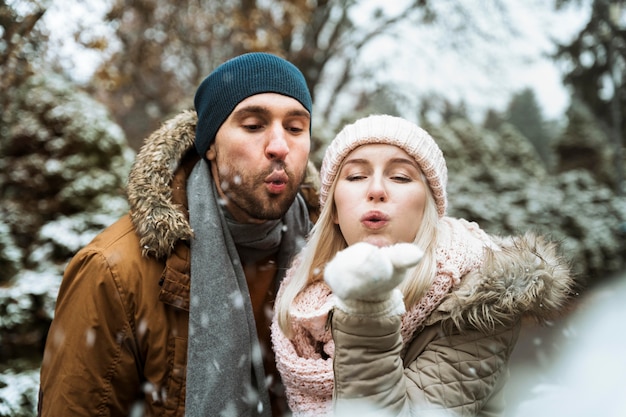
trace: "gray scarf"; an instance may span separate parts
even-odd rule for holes
[[[191,243],[191,286],[185,415],[189,417],[207,417],[272,416],[263,365],[248,288],[237,249],[246,247],[246,255],[259,259],[278,250],[278,271],[276,285],[277,287],[293,257],[303,246],[305,237],[311,227],[305,203],[299,195],[281,221],[270,222],[259,229],[255,239],[244,241],[245,233],[230,220],[230,227],[218,203],[219,199],[207,161],[201,160],[194,168],[187,182],[190,223],[195,235]],[[237,238],[237,247],[230,231],[231,226]]]
[[[236,222],[225,209],[222,209],[224,216],[238,253],[243,262],[252,263],[276,253],[281,242],[283,224],[282,220],[267,221],[261,224],[244,224]]]

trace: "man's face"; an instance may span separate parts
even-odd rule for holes
[[[213,175],[219,192],[225,201],[226,208],[238,222],[251,223],[281,218],[292,204],[304,177],[310,149],[310,114],[297,100],[283,95],[272,93],[264,93],[251,96],[240,102],[219,129],[214,142],[206,153],[207,159],[211,162]]]

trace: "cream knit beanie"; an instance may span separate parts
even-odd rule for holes
[[[447,203],[446,187],[447,183],[447,168],[442,152],[431,136],[427,132],[408,120],[402,118],[386,115],[373,115],[362,118],[351,124],[344,127],[327,148],[320,171],[321,178],[320,203],[323,208],[327,198],[329,190],[346,156],[357,147],[367,144],[389,144],[398,146],[414,158],[425,176],[436,203],[439,217],[443,217],[446,213]]]

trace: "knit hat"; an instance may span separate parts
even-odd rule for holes
[[[322,208],[327,200],[329,190],[346,156],[357,147],[367,144],[388,144],[398,146],[415,159],[418,165],[425,176],[434,198],[440,219],[445,215],[447,206],[447,196],[446,192],[447,180],[447,169],[445,160],[442,152],[431,136],[424,130],[413,123],[402,118],[386,115],[372,115],[358,120],[354,123],[344,127],[330,144],[326,150],[320,171],[321,178],[320,197],[320,204]]]
[[[247,53],[229,60],[220,65],[202,81],[195,94],[194,103],[198,118],[196,129],[195,147],[198,153],[203,157],[213,141],[218,130],[234,109],[241,101],[253,95],[263,93],[277,93],[294,98],[302,104],[308,112],[312,113],[312,99],[305,78],[298,68],[284,59],[268,53]]]

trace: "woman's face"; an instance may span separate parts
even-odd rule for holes
[[[402,242],[413,242],[421,224],[426,200],[427,184],[423,183],[421,172],[415,160],[399,147],[386,144],[369,144],[358,147],[348,154],[338,175],[334,196],[337,214],[334,220],[339,226],[348,246],[363,240],[380,247]]]

